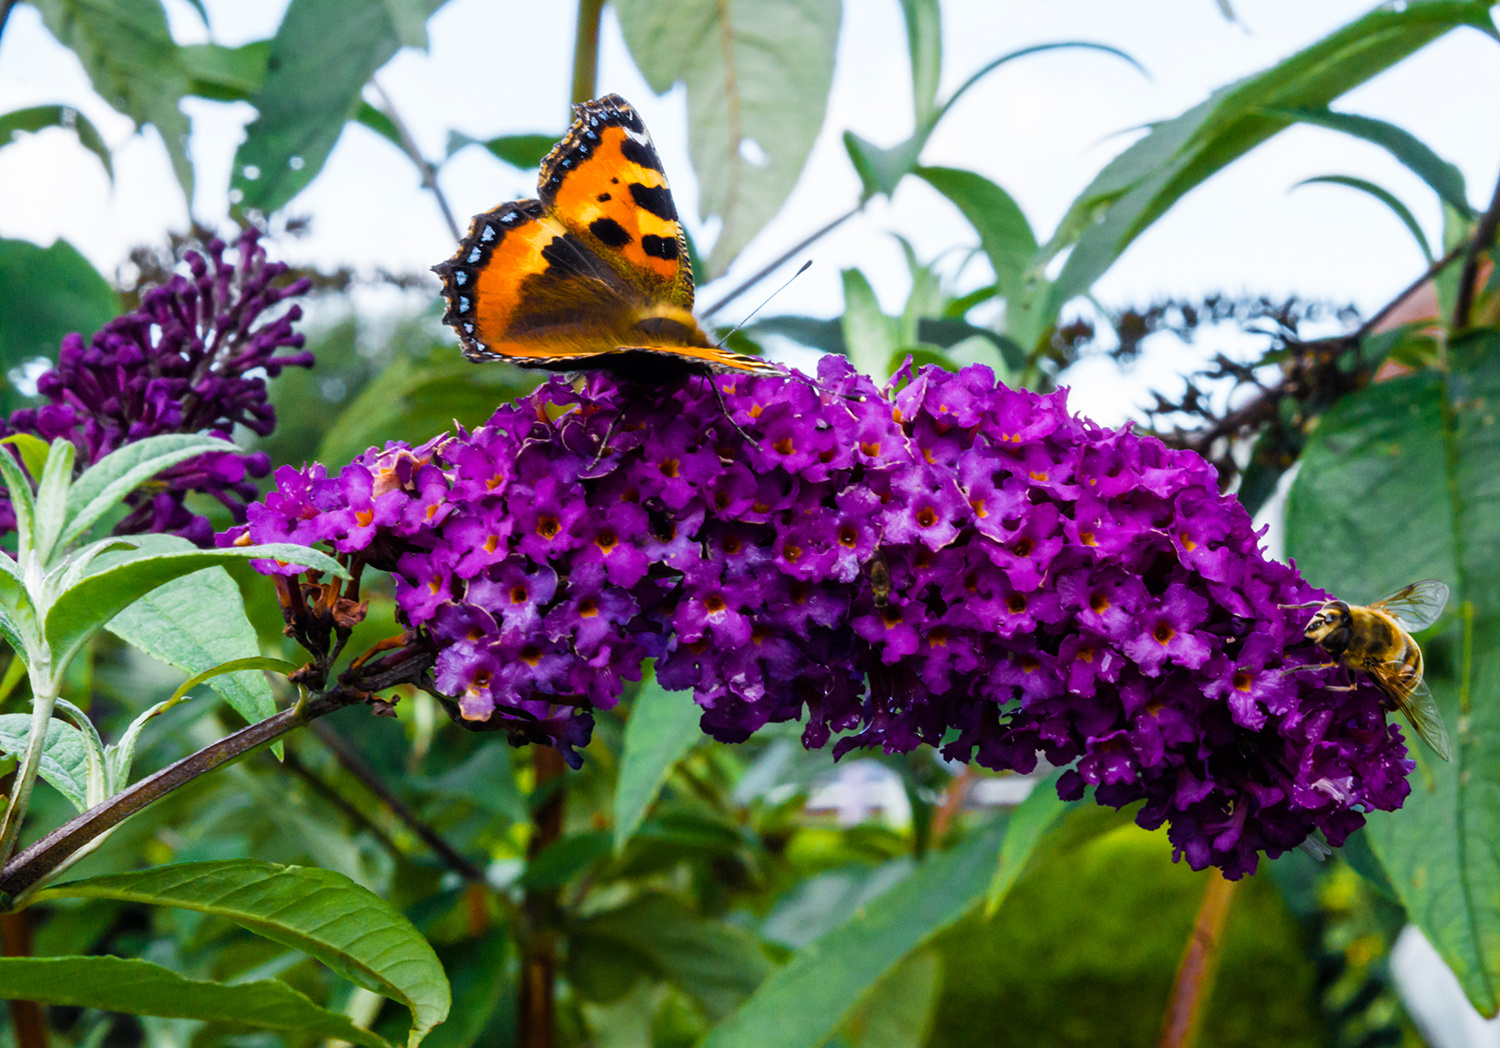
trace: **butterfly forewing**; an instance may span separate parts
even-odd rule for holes
[[[695,296],[683,231],[663,169],[652,141],[635,109],[615,94],[577,107],[577,118],[566,136],[542,163],[539,187],[542,202],[597,256],[613,267],[638,293],[642,301],[668,303],[690,310]]]
[[[1401,627],[1409,632],[1417,632],[1430,626],[1440,617],[1449,597],[1449,589],[1443,582],[1428,579],[1409,585],[1390,596],[1374,603],[1369,607],[1385,612],[1393,617]]]

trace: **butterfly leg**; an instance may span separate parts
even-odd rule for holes
[[[716,375],[710,374],[706,378],[714,392],[718,405],[723,416],[747,443],[755,443],[754,438],[741,427],[734,419],[723,397],[723,393],[718,384]]]

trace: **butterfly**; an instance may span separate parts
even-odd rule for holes
[[[626,379],[659,384],[688,374],[786,374],[763,359],[724,350],[706,334],[692,314],[694,286],[685,237],[656,149],[637,111],[620,96],[612,94],[576,106],[570,130],[541,163],[537,199],[512,200],[475,217],[455,256],[432,268],[441,277],[447,306],[443,319],[459,333],[465,355],[472,361],[504,360],[522,367],[558,370],[604,369]]]

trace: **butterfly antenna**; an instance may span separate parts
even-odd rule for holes
[[[796,279],[811,266],[813,260],[809,259],[790,277],[779,287],[769,295],[744,318],[719,340],[716,348],[723,348],[729,338],[740,330],[762,309]]]

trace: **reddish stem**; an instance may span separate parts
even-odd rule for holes
[[[1190,1048],[1196,1041],[1221,951],[1223,932],[1237,882],[1227,880],[1215,872],[1207,874],[1208,882],[1198,914],[1179,967],[1166,1014],[1160,1048]]]
[[[522,1048],[555,1048],[556,919],[559,893],[556,887],[536,889],[527,888],[523,904],[523,947],[519,993],[519,1043]],[[534,860],[562,835],[565,793],[562,777],[567,770],[560,750],[544,745],[536,745],[532,747],[535,775],[534,793],[545,798],[533,811],[533,830],[528,848],[528,861]]]
[[[7,1003],[17,1048],[48,1048],[49,1035],[41,1005],[32,1001],[8,1000]],[[23,912],[0,914],[0,941],[3,945],[3,955],[7,957],[29,957],[33,955],[30,914]]]

